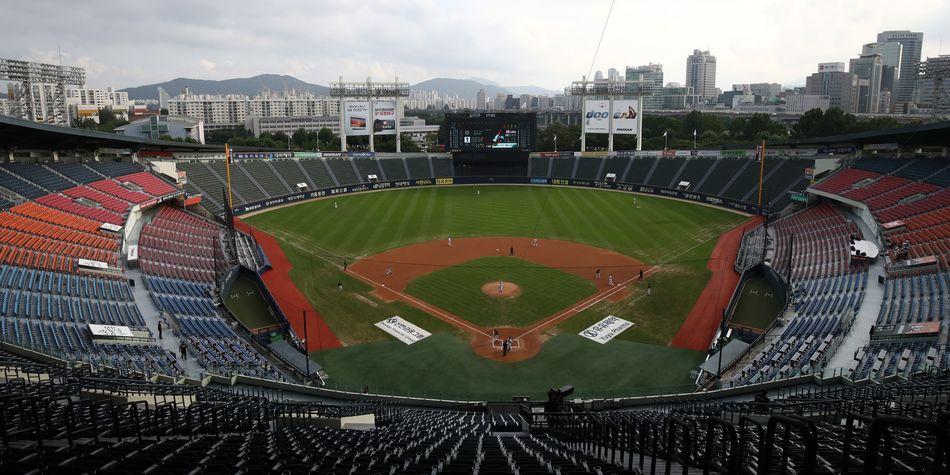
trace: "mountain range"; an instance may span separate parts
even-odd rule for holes
[[[279,92],[292,91],[317,95],[325,95],[329,93],[329,87],[320,85],[309,83],[288,75],[264,74],[246,78],[236,78],[221,80],[211,80],[187,78],[178,78],[165,82],[125,88],[119,91],[128,92],[130,100],[158,99],[157,87],[161,87],[172,97],[177,96],[186,88],[193,94],[223,95],[228,94],[238,94],[252,97],[266,91]],[[411,85],[412,90],[436,91],[441,95],[453,95],[474,99],[479,89],[484,89],[489,99],[497,94],[512,94],[553,95],[559,92],[535,86],[502,86],[493,81],[477,78],[464,79],[444,78],[434,78]]]

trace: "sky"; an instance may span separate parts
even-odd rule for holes
[[[318,85],[337,80],[398,79],[413,83],[436,77],[486,78],[507,86],[535,85],[557,91],[593,70],[661,62],[667,82],[685,82],[685,58],[695,49],[707,49],[717,57],[717,87],[728,89],[735,83],[770,82],[799,86],[820,62],[845,61],[860,54],[862,44],[874,41],[880,30],[924,31],[923,57],[950,53],[950,1],[944,0],[664,0],[616,0],[598,54],[593,58],[611,0],[469,1],[326,0],[292,1],[233,0],[209,2],[197,0],[130,1],[31,0],[5,2],[0,33],[0,57],[67,64],[86,68],[88,86],[120,88],[160,82],[179,77],[222,79],[268,73],[289,74]]]

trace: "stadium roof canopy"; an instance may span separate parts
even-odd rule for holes
[[[50,125],[0,115],[0,149],[54,150],[96,149],[103,148],[141,150],[181,151],[204,152],[221,152],[225,148],[221,145],[211,145],[162,140],[157,140],[123,136],[111,133]],[[235,150],[242,151],[271,150],[252,147],[234,147]]]
[[[893,143],[904,146],[950,146],[950,121],[940,121],[933,123],[863,132],[799,139],[790,139],[785,144],[790,146],[811,145],[859,145]]]

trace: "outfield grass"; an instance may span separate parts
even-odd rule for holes
[[[246,218],[246,222],[269,232],[278,238],[297,241],[341,263],[344,257],[362,256],[388,249],[445,237],[514,236],[562,239],[610,249],[649,264],[672,257],[698,243],[733,227],[744,220],[742,216],[720,209],[649,196],[637,196],[639,207],[634,206],[632,195],[600,190],[529,186],[483,186],[479,197],[474,196],[472,185],[394,190],[337,197],[282,208]]]
[[[731,323],[763,330],[769,326],[782,308],[782,303],[775,294],[768,282],[761,276],[755,275],[747,279],[742,288],[731,318]]]
[[[697,297],[705,286],[711,273],[708,269],[706,260],[716,242],[711,241],[687,253],[680,264],[664,266],[647,276],[644,282],[635,281],[628,285],[632,293],[631,297],[620,302],[603,301],[559,323],[557,329],[562,332],[577,333],[610,314],[633,322],[634,326],[616,337],[623,340],[660,345],[666,345],[671,341],[686,318]],[[646,295],[646,283],[652,284],[652,295]]]
[[[510,401],[511,396],[526,395],[542,401],[548,388],[575,384],[577,397],[631,396],[658,393],[689,392],[695,389],[688,374],[704,359],[705,353],[619,340],[602,345],[576,335],[568,334],[559,335],[547,341],[536,357],[516,363],[502,363],[477,356],[467,343],[445,334],[435,334],[424,340],[408,346],[398,341],[386,341],[326,351],[314,356],[315,361],[322,363],[330,377],[328,388],[360,391],[367,385],[371,392],[390,394],[472,400]]]
[[[262,294],[258,284],[248,276],[239,275],[233,283],[229,295],[225,303],[230,312],[250,330],[266,327],[278,323],[274,311],[267,303]]]
[[[595,293],[597,289],[592,282],[579,276],[512,257],[485,257],[443,269],[412,280],[406,288],[406,292],[482,327],[505,326],[525,326],[547,316],[551,315],[580,300]],[[498,298],[487,295],[481,291],[482,284],[499,281],[512,282],[520,286],[520,295],[509,298]]]

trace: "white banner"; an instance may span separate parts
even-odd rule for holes
[[[612,315],[605,318],[584,330],[579,333],[579,335],[592,340],[601,344],[605,344],[624,331],[634,325],[633,323]]]
[[[91,334],[94,338],[97,337],[107,338],[114,337],[121,337],[132,338],[134,335],[129,327],[125,326],[104,325],[96,324],[89,324],[88,326]]]
[[[609,117],[609,101],[605,100],[586,100],[585,103],[586,112],[583,125],[584,133],[608,133]]]
[[[388,333],[397,339],[409,345],[431,336],[430,333],[407,321],[398,316],[394,316],[374,324],[379,328]]]
[[[366,101],[344,101],[344,124],[346,135],[357,136],[369,134],[368,124],[369,120],[369,103]]]
[[[374,110],[374,134],[379,135],[394,135],[396,122],[396,102],[393,100],[380,100],[375,102],[373,106]]]
[[[613,106],[613,134],[637,134],[640,118],[638,112],[638,100],[615,100]]]

